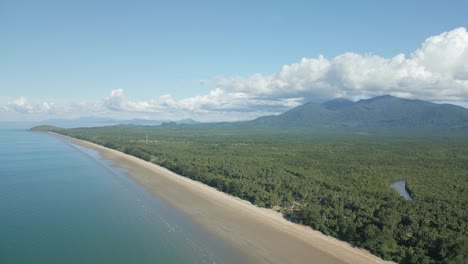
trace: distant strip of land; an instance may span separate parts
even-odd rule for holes
[[[283,218],[281,214],[270,209],[260,208],[238,198],[229,195],[201,183],[179,175],[157,165],[109,148],[88,142],[55,134],[75,144],[99,151],[103,158],[113,161],[119,166],[128,170],[128,175],[155,195],[181,211],[204,229],[220,237],[243,252],[255,263],[388,263],[364,250],[356,248],[346,243],[313,230],[308,227],[293,223]]]

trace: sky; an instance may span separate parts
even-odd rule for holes
[[[0,0],[0,121],[38,121],[46,119],[75,118],[82,116],[103,116],[115,118],[140,118],[160,120],[174,120],[191,118],[202,121],[230,121],[251,119],[264,115],[277,114],[309,101],[320,102],[340,97],[356,100],[386,94],[412,99],[419,99],[468,106],[468,1],[184,1],[46,1]]]

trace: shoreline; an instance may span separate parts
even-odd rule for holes
[[[285,219],[282,214],[271,209],[257,207],[249,202],[222,192],[212,187],[180,175],[158,165],[140,159],[130,155],[89,142],[50,132],[49,134],[62,138],[72,143],[98,151],[104,159],[112,161],[119,167],[126,169],[128,176],[148,190],[155,196],[163,200],[184,214],[205,230],[219,237],[242,252],[251,259],[253,263],[349,263],[393,263],[381,259],[365,250],[354,247],[350,244],[325,235],[306,226],[291,222]]]

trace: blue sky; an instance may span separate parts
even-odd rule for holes
[[[434,101],[447,101],[463,105],[468,101],[468,64],[462,61],[467,55],[465,36],[467,24],[468,3],[464,1],[215,1],[19,1],[0,0],[0,120],[22,119],[27,120],[88,115],[158,118],[180,118],[191,117],[203,120],[234,120],[251,118],[264,114],[278,113],[306,101],[318,101],[336,97],[356,99],[387,93],[410,98],[419,98]],[[426,79],[409,80],[407,75],[395,81],[379,72],[361,76],[349,75],[349,69],[357,68],[363,71],[378,68],[399,75],[403,70],[407,74],[424,75]],[[442,68],[421,59],[431,57],[435,58],[460,58],[460,62]],[[429,37],[443,38],[444,47],[437,46],[440,41],[426,42]],[[311,78],[328,67],[325,73],[312,80]],[[418,59],[412,56],[418,49],[422,51]],[[406,58],[392,60],[399,54],[404,54]],[[381,83],[385,81],[399,87],[395,88]],[[431,86],[430,91],[421,91],[422,87]],[[414,70],[413,61],[422,67]],[[327,75],[325,85],[321,80]],[[330,81],[331,75],[339,77]]]

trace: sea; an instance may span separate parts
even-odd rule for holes
[[[246,263],[245,258],[224,241],[199,227],[184,215],[150,193],[126,175],[126,171],[109,161],[102,158],[96,151],[81,147],[46,133],[28,131],[24,126],[14,126],[10,125],[0,125],[0,264],[35,263],[181,263]]]

